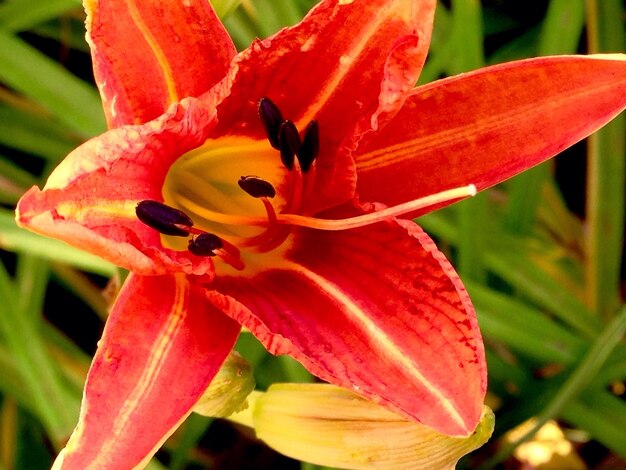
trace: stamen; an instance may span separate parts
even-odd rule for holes
[[[179,210],[158,201],[152,200],[145,200],[138,203],[135,210],[137,217],[141,222],[150,227],[165,235],[180,236],[185,237],[189,235],[193,222],[188,215]]]
[[[288,170],[292,170],[294,163],[295,154],[299,151],[301,144],[300,137],[297,129],[294,123],[288,120],[287,120],[280,124],[278,135],[279,148],[282,162]]]
[[[258,111],[259,117],[265,129],[269,141],[273,148],[280,150],[279,139],[279,127],[284,120],[278,107],[268,98],[264,97],[259,100],[258,107]]]
[[[476,195],[477,190],[474,184],[445,191],[374,212],[346,219],[321,219],[303,216],[295,214],[281,214],[277,215],[277,223],[305,227],[321,230],[334,231],[350,229],[366,226],[375,223],[392,219],[399,216],[437,205],[438,204]]]
[[[197,256],[216,256],[215,250],[222,248],[223,244],[221,239],[216,235],[209,233],[203,233],[189,240],[188,248],[191,253]]]
[[[239,250],[227,241],[211,233],[204,232],[190,240],[189,239],[188,248],[191,253],[197,256],[207,256],[212,257],[217,256],[224,262],[236,269],[240,271],[244,269],[245,265],[241,259]]]
[[[237,183],[246,193],[255,198],[262,198],[266,197],[273,198],[276,194],[275,189],[271,183],[256,176],[241,176]]]
[[[242,238],[237,241],[237,245],[241,247],[255,247],[259,251],[265,251],[264,248],[273,242],[280,231],[288,230],[285,226],[281,226],[276,223],[277,219],[277,215],[275,210],[270,201],[266,197],[259,198],[264,205],[267,215],[267,228],[261,233],[252,237]]]
[[[297,153],[299,163],[303,172],[307,172],[310,168],[313,162],[318,155],[319,151],[319,126],[316,120],[312,120],[307,126],[304,132],[304,135],[302,143]]]
[[[234,256],[230,253],[224,249],[219,249],[215,251],[215,255],[219,257],[222,261],[228,264],[238,271],[242,271],[245,267],[245,263],[238,256]]]

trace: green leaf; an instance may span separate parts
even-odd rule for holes
[[[486,255],[488,268],[520,292],[527,296],[539,305],[547,309],[558,317],[565,324],[570,325],[588,338],[594,338],[601,329],[601,323],[581,302],[547,274],[536,266],[521,252],[513,247],[509,247],[510,252],[496,251],[489,251]]]
[[[591,382],[607,359],[626,333],[626,305],[614,320],[609,323],[604,330],[596,339],[578,366],[574,369],[558,392],[551,398],[538,415],[535,423],[532,429],[516,441],[501,448],[487,465],[503,462],[517,446],[530,438],[549,420],[558,417],[568,404],[578,397]]]
[[[576,52],[584,27],[584,11],[585,7],[584,0],[551,0],[547,13],[543,22],[540,38],[538,55],[572,54]]]
[[[56,365],[46,351],[38,332],[38,325],[39,317],[22,310],[14,295],[15,287],[4,266],[0,262],[0,296],[3,300],[3,313],[0,317],[0,330],[9,350],[19,363],[19,371],[23,381],[30,391],[35,409],[51,438],[56,445],[60,445],[70,432],[77,416],[78,409],[72,409],[70,400],[60,379],[60,375]]]
[[[574,364],[578,362],[586,347],[586,340],[576,336],[568,329],[558,324],[543,313],[523,303],[519,300],[471,282],[466,282],[466,286],[477,309],[480,326],[485,335],[491,339],[501,341],[509,347],[520,352],[526,356],[546,363],[553,362],[568,364]]]
[[[69,48],[89,54],[90,50],[85,38],[84,20],[80,21],[74,18],[70,18],[65,20],[51,21],[35,27],[32,32],[40,36],[50,38],[56,40],[65,48]]]
[[[28,30],[39,24],[51,19],[55,18],[70,10],[81,9],[81,4],[80,0],[14,0],[7,1],[0,6],[0,27],[4,28],[6,31],[13,32]]]
[[[13,108],[0,104],[0,120],[2,124],[0,128],[0,144],[23,152],[41,157],[54,163],[58,162],[80,143],[80,139],[69,132],[67,128],[54,122],[48,113],[38,112],[31,110],[27,111],[23,109]]]
[[[191,452],[198,443],[205,432],[214,419],[192,413],[186,420],[178,431],[179,438],[176,446],[172,454],[171,461],[169,467],[170,470],[181,470],[188,467]]]
[[[6,159],[0,156],[0,203],[12,204],[16,203],[19,198],[24,191],[35,183],[34,177],[27,172],[18,167]]]
[[[16,278],[18,303],[18,308],[25,314],[38,318],[41,314],[50,272],[48,262],[39,257],[28,254],[22,254],[18,259]]]
[[[211,0],[211,3],[215,11],[219,18],[223,20],[226,18],[241,4],[242,0]]]
[[[84,270],[111,277],[115,272],[115,266],[95,256],[72,247],[60,241],[46,238],[18,227],[15,222],[13,212],[0,208],[0,248],[11,251],[36,255],[49,260],[60,261],[74,266]]]
[[[0,344],[0,376],[3,378],[0,381],[0,392],[6,396],[14,398],[20,405],[34,414],[36,414],[37,410],[30,391],[24,382],[20,369],[20,361],[12,354],[4,343],[7,340],[3,340],[2,344]],[[4,337],[0,328],[0,338]]]
[[[619,414],[623,415],[625,406],[623,401],[613,396],[609,396],[600,401],[611,400],[609,407],[604,406],[599,407],[596,402],[587,398],[583,400],[580,399],[568,404],[564,409],[562,413],[562,417],[571,424],[587,431],[597,440],[617,454],[626,457],[626,446],[623,445],[626,441],[626,423],[623,419],[619,420],[615,419],[614,411],[620,410]],[[598,399],[597,395],[593,398]]]
[[[36,101],[57,117],[57,119],[85,137],[89,137],[100,133],[106,129],[105,121],[99,96],[95,88],[80,80],[58,64],[22,40],[6,32],[0,30],[0,79],[13,88]]]
[[[79,298],[94,311],[99,318],[104,322],[108,318],[109,310],[109,304],[101,289],[97,286],[85,275],[81,272],[65,263],[53,262],[51,266],[55,280],[65,287],[69,291]],[[111,269],[117,271],[112,265]]]
[[[532,57],[537,49],[538,40],[540,32],[540,28],[536,27],[528,30],[516,38],[506,43],[489,56],[488,61],[489,65],[499,64],[500,63]]]

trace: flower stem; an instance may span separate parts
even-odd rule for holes
[[[586,243],[585,273],[586,277],[586,302],[592,311],[607,319],[613,315],[619,302],[620,262],[622,258],[624,231],[624,209],[626,161],[626,117],[622,115],[616,118],[604,128],[588,139],[588,172],[586,213],[588,229]],[[621,0],[586,0],[589,51],[593,53],[621,51],[625,40]]]

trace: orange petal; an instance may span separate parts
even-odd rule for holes
[[[273,354],[291,354],[314,374],[327,381],[351,390],[449,435],[467,435],[473,431],[480,417],[486,386],[486,369],[483,346],[473,307],[457,275],[427,235],[412,222],[399,221],[333,233],[302,229],[294,236],[292,249],[271,268],[258,270],[257,274],[249,277],[221,275],[209,286],[230,297],[214,296],[214,303],[253,332]]]
[[[208,110],[195,99],[189,98],[175,105],[159,119],[140,126],[127,126],[115,129],[89,141],[75,150],[54,170],[43,190],[33,187],[18,201],[17,220],[20,225],[39,233],[62,240],[72,245],[98,255],[113,263],[142,274],[159,274],[182,271],[195,274],[211,273],[213,268],[211,260],[192,256],[186,251],[175,251],[164,248],[159,233],[140,222],[135,215],[135,208],[138,202],[147,199],[162,200],[161,192],[165,176],[170,166],[179,156],[203,143],[207,132],[214,122],[214,110]]]
[[[298,25],[283,30],[269,39],[257,41],[235,58],[230,94],[218,108],[219,124],[215,134],[241,134],[264,139],[263,128],[257,116],[257,101],[268,96],[281,110],[285,118],[294,121],[301,132],[312,119],[318,120],[320,131],[320,153],[317,163],[317,209],[353,198],[354,171],[347,147],[353,145],[355,136],[385,120],[399,109],[407,93],[414,85],[423,64],[429,44],[435,5],[435,0],[372,0],[358,2],[334,0],[320,2]]]
[[[502,181],[549,158],[587,136],[609,121],[626,106],[626,55],[607,56],[572,56],[539,58],[509,63],[438,81],[415,89],[398,114],[380,132],[367,135],[357,150],[356,160],[358,178],[357,189],[362,200],[379,201],[390,205],[472,183],[481,190]]]
[[[156,0],[148,2],[137,0],[85,0],[87,35],[91,48],[95,75],[102,97],[109,127],[117,127],[124,124],[140,124],[155,118],[164,112],[170,104],[185,97],[198,96],[208,90],[225,76],[236,50],[228,34],[216,16],[209,2],[205,0],[190,0],[184,1]]]
[[[79,423],[65,448],[59,456],[53,468],[59,469],[114,468],[132,468],[147,461],[190,412],[207,387],[232,348],[239,332],[239,326],[207,303],[204,290],[190,283],[184,275],[155,277],[142,277],[131,274],[119,295],[105,329],[87,379]]]

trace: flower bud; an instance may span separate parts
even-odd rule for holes
[[[243,423],[249,422],[250,411],[256,435],[274,449],[288,456],[320,465],[340,468],[363,469],[453,469],[460,458],[484,444],[492,434],[495,420],[492,412],[488,407],[484,407],[482,418],[473,434],[464,438],[443,435],[421,424],[407,419],[373,402],[364,399],[347,390],[327,384],[274,384],[266,393],[250,396],[257,397],[250,410],[232,417],[236,421]]]
[[[237,352],[232,351],[205,392],[193,409],[193,411],[204,416],[217,417],[226,417],[247,407],[246,397],[254,390],[255,384],[251,367]]]

